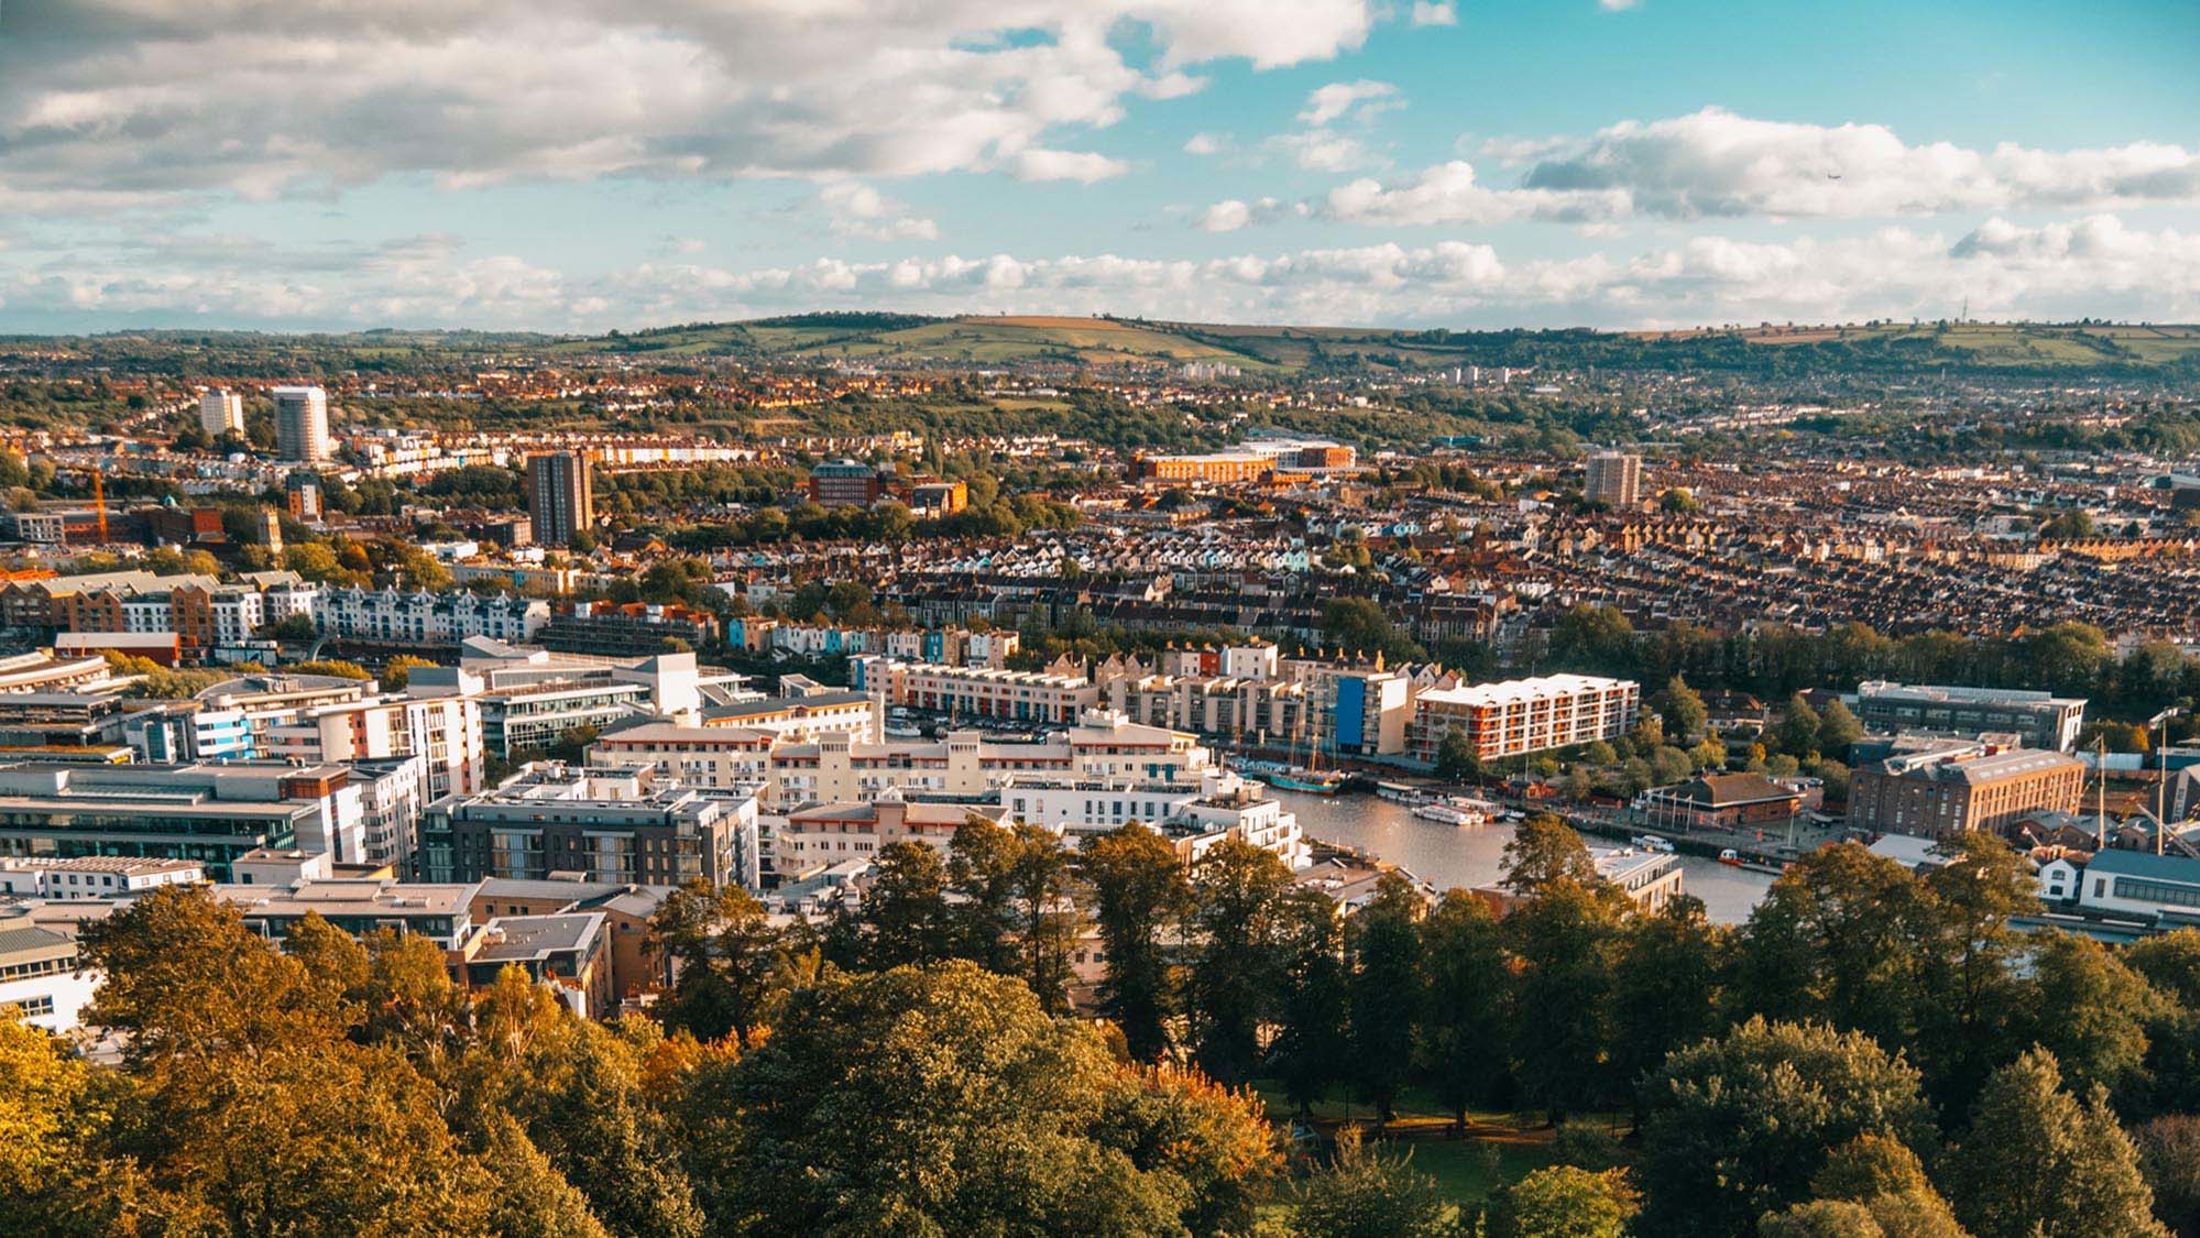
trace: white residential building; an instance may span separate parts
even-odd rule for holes
[[[326,462],[333,454],[329,433],[326,392],[318,386],[290,386],[274,388],[278,458],[285,461],[315,463]]]
[[[199,412],[202,429],[209,438],[218,438],[229,433],[244,434],[245,426],[242,397],[225,389],[215,389],[204,393],[201,398]]]
[[[321,633],[343,639],[375,644],[451,646],[477,636],[504,642],[525,642],[550,621],[550,608],[547,601],[510,596],[484,596],[457,590],[434,593],[423,591],[345,589],[332,591],[323,597],[315,619]]]

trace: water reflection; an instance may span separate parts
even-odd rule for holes
[[[1275,796],[1297,815],[1308,837],[1357,848],[1399,865],[1440,889],[1492,884],[1502,875],[1502,852],[1511,836],[1511,826],[1499,824],[1479,829],[1462,829],[1413,817],[1407,806],[1361,794],[1328,798],[1274,790]],[[1774,880],[1769,874],[1732,869],[1705,857],[1682,856],[1685,892],[1704,901],[1710,919],[1720,923],[1744,922]]]

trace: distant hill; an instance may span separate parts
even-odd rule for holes
[[[1880,374],[1948,369],[2016,373],[2115,372],[2144,377],[2164,367],[2200,367],[2200,327],[2168,325],[1990,323],[1870,324],[1651,332],[1568,330],[1467,331],[1224,325],[1098,317],[980,316],[937,318],[878,314],[817,314],[726,324],[706,324],[561,342],[557,350],[687,354],[744,354],[756,357],[924,361],[986,365],[1059,359],[1091,365],[1211,362],[1236,365],[1250,373],[1441,369],[1457,366],[1694,370],[1775,376],[1845,371]]]
[[[2200,380],[2200,326],[2075,323],[1893,323],[1629,332],[1578,329],[1470,331],[1227,325],[1104,317],[974,316],[943,318],[891,313],[835,312],[722,323],[699,323],[593,336],[387,330],[342,334],[281,335],[251,332],[126,332],[74,340],[0,339],[0,352],[61,347],[122,366],[204,373],[250,373],[286,367],[300,374],[351,369],[394,371],[456,357],[627,355],[635,358],[925,362],[984,366],[1056,360],[1095,367],[1175,365],[1192,362],[1234,365],[1251,375],[1432,371],[1467,366],[1531,369],[1601,369],[1787,378],[1951,373],[2043,377]]]

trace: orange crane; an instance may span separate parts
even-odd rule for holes
[[[98,542],[103,545],[109,541],[109,532],[107,508],[104,496],[103,471],[95,467],[92,473],[93,498],[97,517]]]

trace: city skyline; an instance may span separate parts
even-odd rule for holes
[[[1015,4],[650,5],[609,14],[581,4],[200,4],[116,0],[0,7],[0,330],[32,333],[143,327],[604,329],[819,310],[1133,314],[1185,320],[1422,326],[1662,326],[1951,316],[2167,320],[2200,318],[2200,95],[2179,60],[2200,41],[2200,13],[2168,4],[1856,6],[1751,11],[1683,0],[1495,4],[1313,0],[1289,6],[1166,0],[1030,0]]]

